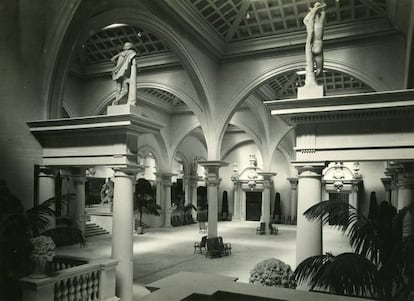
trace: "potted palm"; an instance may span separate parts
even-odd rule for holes
[[[394,207],[385,201],[380,204],[377,215],[368,217],[360,213],[352,206],[346,203],[331,201],[324,201],[309,208],[304,214],[309,220],[322,221],[325,225],[330,222],[345,233],[349,238],[354,251],[340,254],[335,256],[328,253],[324,255],[311,256],[300,263],[295,270],[295,277],[298,282],[307,281],[312,290],[320,290],[342,295],[376,298],[382,300],[409,300],[409,294],[413,295],[414,239],[414,202],[397,213]]]
[[[161,208],[155,201],[153,197],[152,188],[150,182],[143,178],[139,178],[136,184],[136,191],[134,199],[134,209],[138,214],[139,218],[136,224],[136,230],[138,234],[143,234],[144,228],[144,224],[142,220],[143,213],[155,215],[159,216],[160,215],[159,211]]]

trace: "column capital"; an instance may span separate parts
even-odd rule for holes
[[[137,172],[135,169],[119,168],[113,168],[114,172],[114,174],[115,178],[120,177],[124,177],[133,178],[135,181],[135,177]]]
[[[263,176],[264,181],[271,181],[271,179],[272,177],[277,175],[277,173],[273,172],[258,172],[257,174],[261,175],[262,176]]]
[[[38,178],[39,177],[55,177],[56,175],[56,171],[53,167],[49,166],[39,166]]]
[[[298,182],[298,178],[296,177],[292,177],[290,178],[286,178],[290,183],[292,189],[296,189],[297,187]]]
[[[221,167],[228,166],[229,164],[228,162],[216,160],[212,160],[210,161],[199,161],[198,163],[206,169],[208,173],[217,172],[218,172],[219,168]]]
[[[381,180],[384,186],[385,190],[391,190],[392,188],[392,181],[393,181],[391,177],[384,177],[386,178],[381,178]]]
[[[297,168],[299,173],[298,178],[307,177],[321,177],[322,175],[321,176],[322,171],[326,166],[325,162],[307,162],[295,161],[297,162],[292,162],[292,165],[296,168]]]

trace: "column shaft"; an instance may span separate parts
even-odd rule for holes
[[[38,200],[39,204],[40,204],[50,198],[55,197],[55,175],[51,169],[46,167],[41,167],[38,176]],[[47,226],[43,230],[45,231],[56,227],[56,218],[57,217],[53,216],[48,217],[49,222]],[[54,210],[56,207],[54,203],[49,207]]]
[[[305,259],[311,256],[322,254],[322,226],[321,221],[308,221],[303,214],[307,209],[321,201],[321,173],[320,175],[321,168],[316,168],[312,166],[304,166],[300,168],[300,174],[298,178],[298,211],[297,222],[296,245],[296,266]]]
[[[113,203],[112,257],[113,258],[119,260],[116,270],[116,278],[117,296],[124,301],[132,301],[133,279],[133,222],[134,214],[133,207],[133,195],[134,179],[131,175],[119,170],[115,172],[114,198]]]

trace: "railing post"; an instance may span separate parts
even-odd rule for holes
[[[116,267],[119,261],[115,260],[109,260],[104,262],[101,262],[100,269],[99,293],[99,300],[106,301],[116,301],[121,300],[115,296],[116,282]]]
[[[21,286],[23,291],[22,300],[29,301],[54,301],[54,286],[55,282],[51,281],[50,278],[40,279],[34,279],[29,277],[25,277],[20,279]]]

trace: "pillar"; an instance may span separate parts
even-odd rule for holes
[[[38,180],[38,194],[37,199],[39,204],[40,204],[49,199],[55,196],[55,174],[51,167],[44,166],[39,167]],[[56,217],[54,216],[52,217],[48,217],[50,223],[43,230],[45,231],[56,227]],[[54,210],[56,206],[53,204],[49,207]]]
[[[241,182],[238,181],[238,179],[234,181],[234,190],[233,211],[233,215],[232,219],[235,220],[241,220]]]
[[[271,194],[271,186],[273,182],[272,177],[276,175],[276,173],[268,172],[258,172],[259,175],[263,176],[263,187],[264,189],[262,195],[262,211],[261,222],[264,222],[266,226],[265,229],[265,233],[269,235],[269,227],[271,212],[271,200],[270,202]]]
[[[162,201],[161,203],[162,195],[162,179],[160,175],[156,175],[156,204],[162,207]]]
[[[349,201],[350,205],[352,205],[355,209],[356,207],[357,213],[359,209],[358,208],[358,183],[352,183],[352,190],[349,197]]]
[[[75,190],[76,200],[76,204],[73,205],[73,211],[74,211],[72,216],[74,216],[78,229],[82,231],[84,234],[85,230],[86,215],[85,208],[85,184],[86,180],[85,175],[85,171],[84,169],[80,169],[77,174],[76,173],[73,177],[73,182]]]
[[[290,191],[290,212],[291,220],[292,224],[296,224],[295,221],[297,218],[297,208],[298,194],[297,190],[298,182],[298,178],[294,178],[288,178],[287,179],[290,183],[291,190]]]
[[[208,237],[213,238],[218,236],[217,226],[218,216],[218,189],[220,181],[219,176],[219,168],[228,165],[228,162],[218,161],[199,161],[199,164],[203,166],[207,173],[206,181],[207,183],[207,188],[208,210]]]
[[[184,176],[183,178],[184,194],[184,201],[185,201],[184,205],[190,204],[192,203],[191,200],[190,181],[190,180],[188,176]]]
[[[385,201],[389,203],[391,203],[392,187],[392,178],[388,177],[384,178],[381,178],[381,180],[384,186],[385,192]]]
[[[414,172],[404,172],[398,175],[398,189],[397,206],[397,210],[399,210],[410,204],[414,198]]]
[[[133,194],[135,182],[135,174],[128,170],[120,169],[116,169],[114,174],[115,178],[114,190],[113,211],[112,242],[112,258],[119,260],[116,270],[116,280],[117,296],[124,301],[132,301],[133,281],[133,233],[134,225]]]
[[[325,165],[321,163],[309,163],[313,165],[303,165],[297,166],[299,172],[298,179],[298,199],[296,245],[296,265],[300,264],[305,259],[311,256],[322,254],[322,225],[321,221],[308,221],[303,214],[310,207],[321,202],[321,172]]]
[[[198,176],[191,176],[189,180],[189,184],[191,199],[191,203],[192,203],[194,207],[198,209],[197,198],[197,192],[198,180]],[[197,219],[197,211],[193,210],[192,211],[192,216],[194,221],[198,220]]]
[[[160,196],[158,196],[158,186],[157,189],[157,198],[160,197],[160,204],[164,213],[164,227],[171,227],[171,215],[172,211],[171,204],[171,188],[172,184],[171,182],[171,178],[177,174],[171,173],[160,173],[156,172],[158,173],[154,173],[159,180],[160,184]]]

